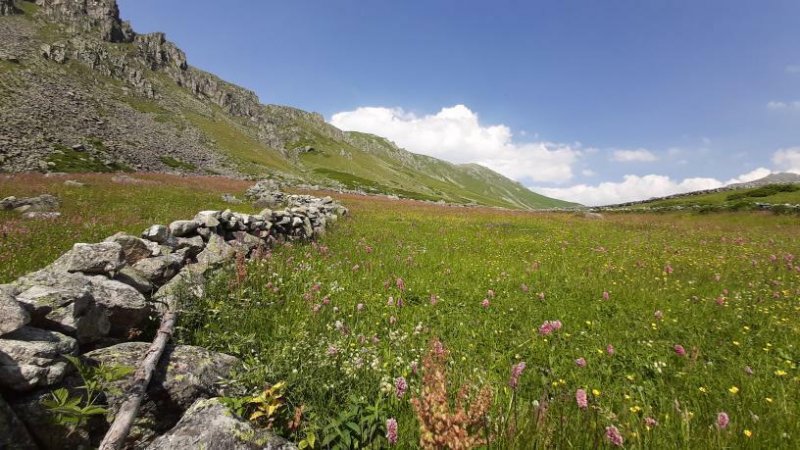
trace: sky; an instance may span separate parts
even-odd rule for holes
[[[136,32],[162,31],[188,54],[189,63],[256,92],[264,103],[283,104],[321,113],[336,127],[379,134],[410,150],[458,163],[478,162],[543,194],[590,205],[615,203],[719,186],[763,177],[771,172],[800,171],[800,1],[700,0],[575,0],[543,1],[503,0],[362,0],[220,1],[118,0],[123,18],[131,21]]]

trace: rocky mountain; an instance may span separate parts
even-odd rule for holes
[[[775,184],[793,184],[800,183],[800,174],[797,174],[789,172],[784,172],[780,173],[773,173],[762,178],[748,182],[733,184],[727,186],[727,188],[735,189],[738,188],[752,188]]]
[[[383,138],[359,133],[346,133],[328,124],[321,115],[283,106],[262,104],[256,94],[189,65],[185,54],[161,33],[138,34],[121,18],[116,0],[0,0],[0,101],[0,171],[173,171],[273,178],[296,184],[301,183],[387,194],[419,199],[530,209],[573,205],[535,194],[521,185],[480,166],[452,164],[406,151]]]

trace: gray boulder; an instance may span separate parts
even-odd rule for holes
[[[182,266],[183,258],[179,255],[167,254],[169,255],[160,256],[141,260],[132,266],[132,268],[153,284],[160,286],[176,275]]]
[[[200,224],[192,220],[180,220],[172,222],[169,226],[169,230],[172,235],[176,237],[185,237],[190,236],[195,233]]]
[[[219,211],[201,211],[194,217],[194,221],[199,223],[202,226],[208,228],[212,228],[216,227],[220,224],[219,219],[221,212]]]
[[[197,257],[197,264],[205,270],[216,268],[235,258],[236,250],[226,242],[223,238],[216,234],[212,234],[205,248]]]
[[[166,226],[162,225],[153,225],[142,233],[142,237],[147,240],[161,244],[168,242],[171,236],[169,230]]]
[[[30,317],[27,311],[16,301],[14,297],[3,290],[0,290],[0,336],[13,332],[21,328],[30,322]]]
[[[140,272],[129,266],[125,266],[116,275],[114,279],[130,286],[145,295],[150,295],[155,290],[155,286]]]
[[[145,442],[173,427],[180,419],[184,412],[197,400],[225,395],[220,382],[229,377],[231,373],[240,363],[236,357],[210,351],[200,347],[179,345],[167,347],[153,375],[131,434],[130,439],[137,442]],[[83,356],[88,362],[127,366],[136,366],[149,347],[149,343],[129,342],[87,353]],[[125,399],[124,390],[132,378],[132,374],[126,378],[115,383],[122,393],[108,395],[109,410],[114,413]],[[65,382],[79,382],[72,374]]]
[[[205,242],[201,236],[194,236],[190,238],[177,238],[176,241],[175,249],[179,251],[180,250],[186,249],[185,253],[185,257],[189,259],[194,258],[205,248]]]
[[[2,397],[0,397],[0,449],[19,450],[37,450],[38,448],[33,441],[26,428]]]
[[[118,233],[105,239],[106,242],[116,242],[121,246],[123,258],[127,264],[132,265],[142,259],[160,254],[160,248],[157,243],[138,238],[134,236],[123,233]]]
[[[74,245],[72,250],[62,256],[59,260],[64,262],[67,271],[72,272],[80,272],[88,274],[105,274],[114,272],[120,268],[124,263],[122,249],[121,245],[115,242],[103,242],[94,244],[78,243]]]
[[[91,294],[91,284],[87,278],[86,283],[80,287],[67,285],[63,287],[33,286],[17,295],[17,301],[26,308],[30,315],[32,325],[44,329],[57,331],[78,339],[79,343],[89,343],[94,342],[108,335],[110,328],[110,323],[104,308],[97,306]]]
[[[216,398],[199,400],[192,405],[174,428],[158,438],[147,447],[148,450],[162,450],[203,448],[207,450],[296,450],[297,446],[283,439],[264,429],[256,429],[248,422],[235,416]]]
[[[141,330],[147,325],[152,309],[151,305],[139,291],[126,284],[100,276],[90,277],[92,293],[95,303],[105,308],[107,316],[111,325],[109,332],[109,337],[124,339],[130,338],[131,334]]]
[[[78,348],[76,340],[60,333],[26,326],[0,338],[0,387],[17,391],[27,391],[39,387],[51,386],[61,381],[66,373],[67,363],[61,356],[75,354]]]

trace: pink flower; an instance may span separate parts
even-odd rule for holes
[[[398,425],[396,419],[392,418],[388,418],[386,422],[386,437],[390,445],[395,445],[398,440]]]
[[[435,294],[431,294],[430,299],[430,303],[431,305],[435,305],[438,303],[439,297]]]
[[[332,345],[330,345],[327,350],[327,352],[326,352],[328,356],[334,356],[338,354],[339,350],[336,346]]]
[[[615,349],[613,345],[612,344],[608,344],[606,348],[606,353],[610,356],[615,354]]]
[[[396,287],[401,291],[405,291],[405,284],[403,279],[399,277],[396,280]]]
[[[440,342],[438,339],[434,341],[433,345],[433,349],[435,354],[440,357],[444,356],[445,352],[445,350],[444,346],[441,341]]]
[[[584,409],[584,410],[588,408],[588,400],[586,391],[583,389],[577,389],[575,396],[577,405],[580,409]]]
[[[481,303],[481,305],[484,309],[489,308],[490,304],[490,301],[488,299],[484,299]]]
[[[509,385],[512,389],[516,390],[518,385],[519,379],[526,367],[526,363],[524,361],[512,366],[511,377],[510,375]]]
[[[540,335],[548,335],[555,331],[559,330],[562,325],[560,321],[545,321],[540,325],[539,330]]]
[[[675,344],[673,348],[675,353],[679,356],[683,357],[684,356],[686,355],[686,351],[683,346],[679,344]]]
[[[606,427],[606,437],[611,443],[613,445],[617,447],[621,447],[624,443],[624,439],[618,429],[613,425]]]
[[[649,417],[644,418],[645,426],[649,429],[655,428],[658,424],[658,423],[655,418]]]
[[[585,358],[581,357],[575,360],[575,364],[579,367],[583,368],[584,367],[587,365]]]
[[[326,305],[330,304],[331,301],[329,297],[328,296],[324,296],[326,297],[323,297],[322,302],[325,306]]]
[[[608,301],[610,297],[610,293],[608,291],[604,291],[602,295],[603,300]]]
[[[363,310],[365,306],[363,303],[358,303],[356,307],[357,311],[363,311]]]
[[[664,269],[664,272],[669,275],[670,274],[672,274],[674,270],[671,266],[670,264],[667,264]]]
[[[717,420],[716,424],[719,429],[726,429],[729,423],[729,417],[727,413],[725,412],[719,412],[717,416]]]
[[[402,376],[395,379],[395,393],[397,398],[399,399],[403,397],[408,388],[407,380]]]

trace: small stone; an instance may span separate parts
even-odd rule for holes
[[[147,240],[161,244],[165,243],[171,238],[169,229],[163,225],[153,225],[142,233],[142,237]]]

